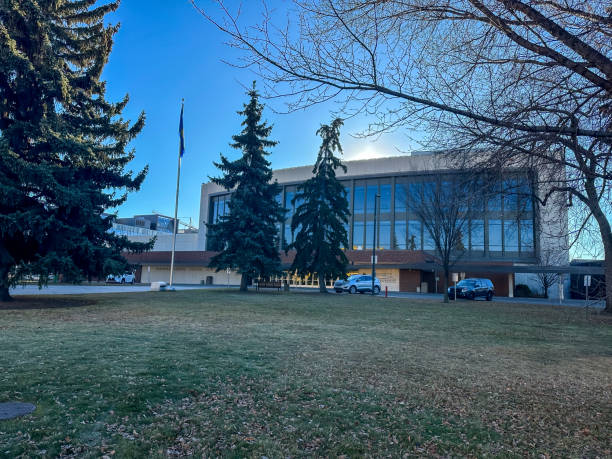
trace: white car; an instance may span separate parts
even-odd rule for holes
[[[337,293],[347,292],[351,294],[368,292],[372,292],[372,277],[369,275],[356,274],[351,276],[346,280],[339,280],[334,283],[334,288]],[[378,278],[375,278],[374,283],[374,294],[379,294],[381,290],[381,284]]]
[[[124,284],[128,283],[133,284],[135,283],[135,274],[133,273],[123,273],[125,274],[117,275],[109,275],[106,280],[106,283],[117,283]]]

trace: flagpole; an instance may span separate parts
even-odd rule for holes
[[[177,181],[175,201],[174,225],[173,232],[172,245],[169,288],[172,288],[173,282],[174,266],[175,250],[176,240],[176,236],[178,228],[178,207],[179,193],[180,175],[182,155],[182,143],[179,149],[178,164],[177,177]],[[181,122],[182,124],[182,119],[184,104],[184,99],[182,99],[181,118]],[[181,132],[181,136],[183,135]]]

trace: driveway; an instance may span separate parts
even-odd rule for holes
[[[78,285],[52,284],[41,289],[34,285],[19,286],[10,290],[10,295],[55,295],[114,293],[146,292],[150,290],[150,285],[116,285],[98,284],[94,285],[84,284]],[[553,306],[558,305],[577,307],[583,307],[587,306],[584,300],[565,299],[561,304],[558,299],[524,298],[496,297],[493,301],[500,302],[530,304],[536,304],[546,306]],[[402,298],[418,300],[437,300],[442,301],[442,294],[427,294],[404,292],[389,292],[388,296],[392,298]],[[175,290],[211,289],[223,289],[228,287],[225,285],[204,286],[199,285],[174,285]],[[603,301],[588,301],[588,307],[595,308],[603,308],[605,305]],[[291,287],[292,291],[315,292],[319,289],[303,287]],[[384,291],[377,297],[384,298]],[[239,286],[230,285],[231,289]],[[475,301],[485,301],[483,298]],[[333,288],[328,291],[333,292]],[[458,300],[459,302],[468,300]]]
[[[54,295],[59,294],[63,295],[72,294],[86,294],[140,292],[150,291],[150,285],[90,285],[86,284],[76,285],[51,285],[40,289],[35,285],[19,286],[10,290],[10,295]],[[174,285],[175,290],[182,290],[199,289],[203,286],[195,285]]]
[[[569,299],[565,299],[561,302],[557,299],[548,298],[548,299],[539,298],[509,297],[505,297],[495,296],[493,300],[497,302],[544,305],[547,306],[562,306],[583,307],[587,306],[587,302],[583,300]],[[424,299],[437,299],[442,301],[444,295],[440,294],[427,294],[404,292],[389,292],[387,296],[397,298]],[[603,300],[589,300],[588,303],[588,307],[595,308],[604,308],[605,306]],[[480,298],[475,301],[487,301],[483,298]],[[469,300],[457,300],[460,302]],[[384,291],[381,295],[384,296]]]

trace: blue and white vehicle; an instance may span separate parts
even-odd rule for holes
[[[337,293],[347,292],[351,294],[357,293],[372,292],[372,276],[360,274],[350,276],[347,280],[339,280],[334,283],[334,288]],[[375,278],[374,283],[374,294],[379,294],[381,290],[381,284],[378,278]]]

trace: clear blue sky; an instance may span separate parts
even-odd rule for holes
[[[143,109],[147,118],[145,128],[132,145],[137,151],[131,168],[138,170],[148,163],[150,170],[141,191],[130,194],[127,203],[117,210],[121,216],[155,212],[173,216],[178,148],[178,127],[181,97],[185,99],[185,128],[186,148],[181,176],[179,216],[183,221],[190,219],[198,227],[200,184],[218,173],[212,162],[218,160],[221,151],[234,159],[240,154],[228,146],[232,135],[239,132],[241,119],[236,113],[246,100],[244,85],[249,86],[256,77],[251,71],[232,67],[222,62],[236,57],[235,52],[224,43],[226,38],[201,16],[187,0],[123,0],[119,10],[107,18],[112,23],[121,23],[110,59],[102,76],[107,82],[107,98],[117,101],[127,92],[131,100],[124,112],[125,117],[134,120]],[[284,109],[281,101],[265,102],[264,116],[273,126],[272,139],[279,141],[269,158],[274,169],[312,164],[315,160],[320,140],[315,134],[320,124],[330,122],[330,106],[319,106],[303,112],[277,115],[271,108]],[[346,159],[396,155],[409,149],[409,141],[401,132],[374,141],[356,139],[352,136],[367,125],[365,119],[351,119],[346,124],[341,138]],[[203,6],[213,3],[202,0],[198,3]]]

